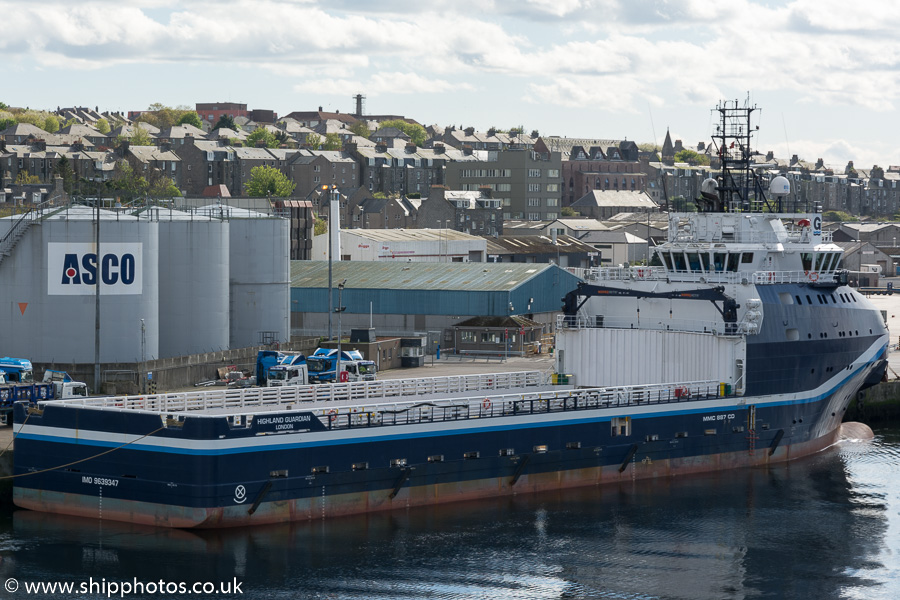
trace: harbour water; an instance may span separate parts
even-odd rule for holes
[[[872,441],[846,441],[813,457],[770,468],[740,470],[654,482],[641,481],[555,493],[490,500],[280,526],[200,532],[163,530],[5,509],[0,520],[0,580],[5,598],[26,595],[27,584],[71,582],[75,587],[96,584],[85,593],[31,593],[42,598],[158,597],[161,593],[122,593],[122,584],[177,583],[239,586],[240,593],[198,595],[204,597],[351,599],[466,599],[623,598],[708,599],[739,598],[894,599],[900,592],[900,426],[878,427]]]

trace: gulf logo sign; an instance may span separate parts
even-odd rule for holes
[[[99,257],[94,243],[48,243],[48,295],[94,295],[99,280],[101,295],[138,295],[142,293],[142,243],[100,243]]]

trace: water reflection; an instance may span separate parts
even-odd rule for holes
[[[872,443],[851,443],[790,465],[535,495],[287,525],[215,531],[174,531],[18,511],[0,524],[0,573],[24,580],[83,580],[90,576],[110,580],[229,581],[236,576],[243,584],[244,594],[254,598],[528,598],[896,598],[900,486],[894,477],[900,462],[900,429],[886,430]]]

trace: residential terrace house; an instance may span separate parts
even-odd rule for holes
[[[493,199],[500,200],[504,220],[521,219],[536,221],[560,217],[560,154],[556,152],[544,152],[520,150],[510,150],[492,151],[479,150],[470,152],[473,158],[466,161],[455,161],[447,164],[445,185],[452,190],[476,191],[482,188],[490,188]]]
[[[634,142],[625,141],[553,137],[541,137],[534,147],[539,151],[552,151],[559,152],[561,157],[562,191],[562,206],[570,206],[578,199],[594,190],[618,190],[645,191],[647,183],[647,176],[639,162],[638,147]]]

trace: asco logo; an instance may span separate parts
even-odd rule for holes
[[[99,279],[101,295],[141,294],[142,243],[101,243],[99,258],[92,243],[49,243],[48,248],[48,295],[87,295],[96,293],[96,286]]]
[[[74,253],[64,255],[62,285],[76,284],[95,285],[97,272],[97,254],[90,253],[82,255],[79,261],[79,255]],[[133,284],[135,276],[135,256],[127,252],[120,257],[115,254],[104,254],[101,260],[101,282],[106,285],[114,285],[119,281],[126,285]]]

